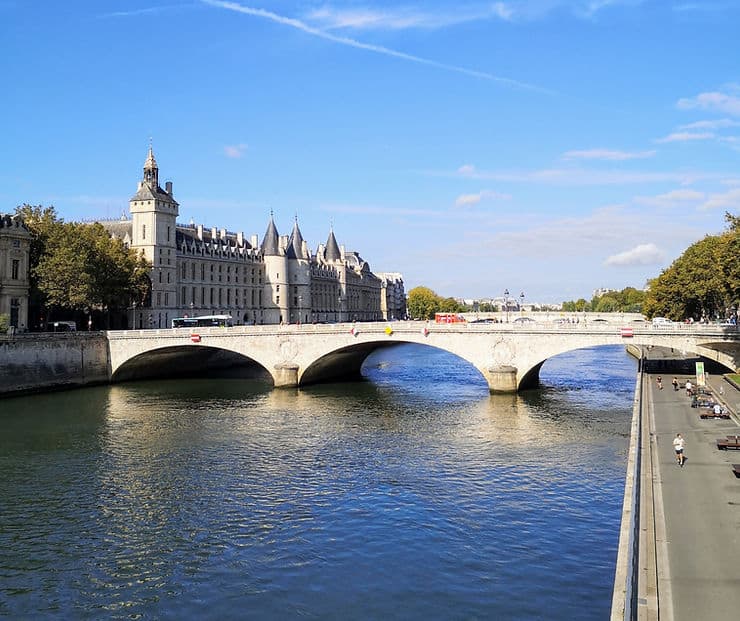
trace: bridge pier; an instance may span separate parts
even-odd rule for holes
[[[488,367],[483,373],[488,383],[490,393],[516,393],[518,388],[517,383],[517,368],[509,365],[501,365],[494,367]]]
[[[298,373],[299,369],[298,365],[290,363],[284,363],[275,366],[272,374],[275,388],[293,388],[298,386]]]

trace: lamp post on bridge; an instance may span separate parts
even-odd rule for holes
[[[509,315],[508,300],[509,292],[507,287],[504,292],[504,299],[506,323],[510,322],[509,321]]]
[[[523,306],[525,297],[525,293],[522,291],[520,294],[520,316],[523,316]]]

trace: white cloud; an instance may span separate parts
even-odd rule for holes
[[[512,79],[502,77],[486,72],[448,64],[409,54],[379,45],[365,43],[348,37],[336,35],[308,24],[300,20],[281,15],[262,9],[245,6],[233,1],[221,0],[200,0],[204,4],[254,17],[264,19],[293,28],[310,35],[342,45],[445,70],[454,72],[485,80],[495,81],[510,87],[532,90],[547,93],[552,93],[540,87]]]
[[[492,200],[507,200],[511,198],[510,195],[488,190],[484,190],[473,194],[465,194],[458,196],[455,202],[455,207],[465,207],[479,204],[483,200],[487,199]]]
[[[634,199],[636,203],[660,207],[670,207],[680,203],[691,202],[697,202],[705,199],[705,194],[698,191],[686,189],[676,190],[655,196],[649,197],[641,196]]]
[[[715,91],[711,92],[702,93],[692,98],[682,98],[677,103],[678,109],[698,109],[715,111],[734,116],[740,116],[740,97],[733,95]]]
[[[656,143],[662,143],[681,142],[701,140],[708,140],[714,138],[716,134],[709,132],[676,132],[668,135],[668,136],[655,140]]]
[[[309,12],[305,17],[306,21],[317,22],[322,29],[376,29],[399,30],[416,28],[425,29],[437,29],[475,21],[494,19],[510,20],[514,11],[502,1],[491,4],[459,8],[456,12],[446,13],[441,11],[425,12],[415,7],[397,7],[386,10],[367,8],[339,9],[327,5]]]
[[[621,161],[635,159],[643,159],[652,157],[656,154],[655,150],[632,152],[628,152],[616,150],[600,149],[591,149],[589,150],[575,150],[566,152],[562,155],[566,159],[606,160],[609,161]]]
[[[726,119],[706,120],[699,121],[679,126],[679,129],[684,130],[689,130],[702,129],[709,130],[720,129],[730,127],[736,127],[740,126],[740,122],[724,118]]]
[[[604,265],[617,267],[639,265],[656,265],[662,263],[664,259],[664,255],[654,243],[641,244],[629,250],[610,256],[604,261]]]
[[[728,177],[727,173],[713,172],[654,172],[611,170],[592,170],[576,167],[533,170],[523,170],[485,171],[476,169],[473,165],[463,165],[453,173],[448,172],[428,171],[424,174],[435,176],[460,176],[470,179],[516,183],[536,183],[545,185],[576,186],[640,184],[660,182],[686,185],[701,180],[714,180]]]
[[[735,188],[723,193],[711,194],[706,202],[701,205],[701,209],[711,209],[736,210],[740,209],[740,188]]]
[[[248,145],[241,143],[236,145],[228,145],[224,146],[224,152],[227,157],[237,159],[242,157],[247,149]]]

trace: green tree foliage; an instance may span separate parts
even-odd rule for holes
[[[728,230],[718,235],[710,235],[693,244],[663,272],[650,282],[650,289],[646,297],[644,311],[649,316],[665,316],[674,320],[726,317],[731,306],[737,308],[740,296],[740,218],[727,213]]]
[[[121,240],[112,238],[100,223],[90,224],[66,223],[57,217],[54,208],[25,205],[15,210],[21,215],[32,234],[31,259],[32,287],[39,291],[46,305],[73,310],[107,310],[126,307],[130,301],[142,302],[148,291],[148,276],[149,264],[143,257],[125,246]]]
[[[600,296],[594,297],[590,302],[582,298],[575,301],[567,301],[562,303],[562,310],[568,312],[642,312],[642,306],[645,295],[645,292],[632,287],[628,287],[620,291],[611,291]]]
[[[463,306],[458,303],[455,299],[451,297],[440,299],[439,306],[439,312],[454,313],[458,313],[464,311]]]
[[[419,286],[409,291],[407,303],[407,309],[409,316],[413,319],[430,319],[434,318],[434,313],[439,312],[440,304],[440,298],[435,292],[426,287]]]

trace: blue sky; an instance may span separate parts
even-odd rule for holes
[[[444,296],[495,297],[506,288],[532,301],[553,302],[590,296],[594,287],[642,287],[696,240],[724,229],[724,212],[740,213],[740,3],[727,0],[533,0],[490,2],[233,1],[205,0],[0,0],[0,47],[2,142],[0,153],[0,212],[24,203],[54,205],[65,220],[119,217],[137,187],[151,136],[162,180],[172,180],[182,220],[263,236],[272,209],[280,233],[289,233],[296,215],[312,250],[325,241],[332,222],[339,243],[360,252],[375,271],[401,271],[409,288],[425,284]]]

